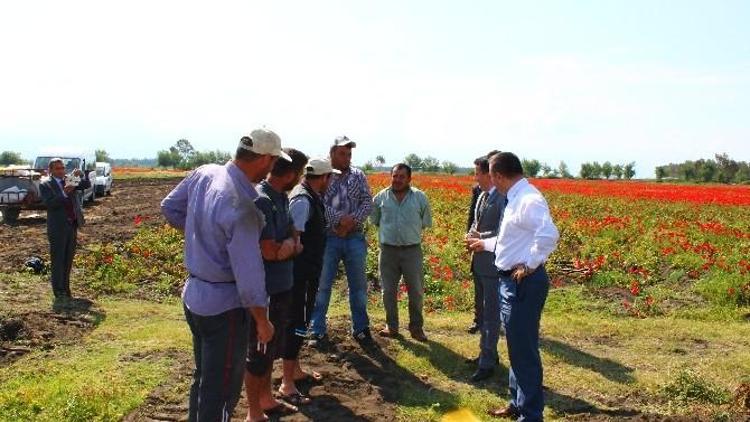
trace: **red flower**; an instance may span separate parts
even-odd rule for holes
[[[734,296],[736,292],[735,288],[731,287],[729,287],[727,291],[728,295],[730,296]]]
[[[640,292],[640,286],[638,282],[639,281],[633,280],[631,283],[630,287],[630,291],[634,296],[638,296]]]

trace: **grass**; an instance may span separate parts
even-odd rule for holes
[[[727,400],[750,370],[750,325],[734,317],[724,320],[658,316],[641,319],[615,315],[607,310],[607,305],[590,297],[577,285],[551,291],[542,323],[542,351],[547,391],[547,420],[565,420],[574,415],[593,415],[606,418],[644,413],[666,415],[700,415],[710,418],[732,413]],[[155,303],[109,298],[97,304],[105,316],[95,330],[76,344],[32,353],[0,370],[0,421],[32,420],[51,421],[118,420],[143,403],[150,391],[170,377],[178,359],[190,359],[190,337],[178,302]],[[479,338],[464,331],[472,319],[469,313],[438,312],[426,315],[426,330],[431,342],[422,345],[407,338],[390,342],[388,353],[402,370],[414,375],[430,388],[415,388],[407,381],[400,386],[397,402],[399,418],[405,420],[483,420],[486,410],[506,403],[507,362],[503,338],[499,346],[502,368],[493,380],[477,386],[468,382],[471,371],[462,361],[477,354]],[[340,293],[333,298],[330,315],[348,315],[348,304]],[[374,327],[384,323],[384,313],[379,303],[369,308]]]
[[[131,410],[141,404],[150,391],[170,375],[170,370],[175,364],[175,351],[188,350],[190,343],[179,307],[174,301],[170,304],[158,304],[134,301],[106,300],[99,304],[106,317],[92,333],[77,344],[60,347],[51,351],[38,351],[23,357],[9,366],[0,369],[0,421],[36,420],[41,421],[100,421],[119,420]]]

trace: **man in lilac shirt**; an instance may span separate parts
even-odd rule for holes
[[[274,335],[274,328],[267,318],[268,296],[266,290],[264,268],[259,245],[259,237],[265,221],[253,202],[258,195],[253,184],[262,181],[279,157],[290,160],[282,150],[280,138],[272,130],[256,129],[240,140],[234,159],[223,166],[212,164],[198,168],[183,180],[161,203],[163,214],[173,227],[184,230],[185,236],[184,261],[189,274],[182,295],[186,319],[192,333],[195,363],[194,378],[190,393],[189,421],[228,421],[238,400],[243,378],[250,327],[256,328],[258,341],[268,343]]]

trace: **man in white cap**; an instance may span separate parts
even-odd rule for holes
[[[186,319],[192,333],[195,363],[194,380],[190,391],[189,421],[229,420],[237,403],[242,384],[250,330],[256,330],[259,342],[268,343],[274,335],[274,328],[267,318],[268,306],[264,267],[259,244],[260,235],[263,228],[263,218],[253,203],[258,194],[254,185],[264,179],[279,157],[291,161],[290,157],[282,151],[280,137],[268,129],[257,129],[241,139],[233,159],[224,165],[210,164],[199,167],[178,184],[161,203],[162,211],[170,225],[185,232],[184,261],[189,274],[182,295]]]
[[[321,272],[326,240],[326,227],[325,210],[322,198],[329,184],[332,174],[340,174],[340,171],[333,168],[329,160],[316,158],[307,163],[303,180],[290,193],[290,212],[296,234],[300,237],[303,248],[301,253],[294,258],[294,283],[292,289],[292,298],[290,323],[285,339],[286,343],[282,355],[284,360],[282,382],[279,391],[284,398],[295,404],[305,404],[311,400],[298,390],[296,383],[302,381],[320,381],[322,376],[314,371],[306,372],[302,370],[299,360],[299,352],[307,332],[316,297]]]
[[[365,272],[367,245],[363,231],[365,222],[372,210],[372,195],[364,172],[351,166],[352,150],[357,144],[344,135],[336,138],[330,150],[332,168],[339,170],[342,174],[334,174],[324,197],[325,210],[327,222],[327,238],[320,281],[314,309],[311,319],[312,343],[317,345],[326,335],[326,318],[334,280],[338,271],[339,262],[343,261],[348,285],[353,337],[360,343],[368,343],[372,342],[367,311],[367,282]]]

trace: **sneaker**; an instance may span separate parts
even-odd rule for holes
[[[362,344],[363,343],[370,343],[373,341],[369,328],[366,328],[366,329],[357,333],[353,334],[354,339],[358,342]]]
[[[327,336],[324,334],[310,334],[310,335],[307,341],[307,345],[310,347],[316,348],[320,348],[324,347],[327,343]]]

